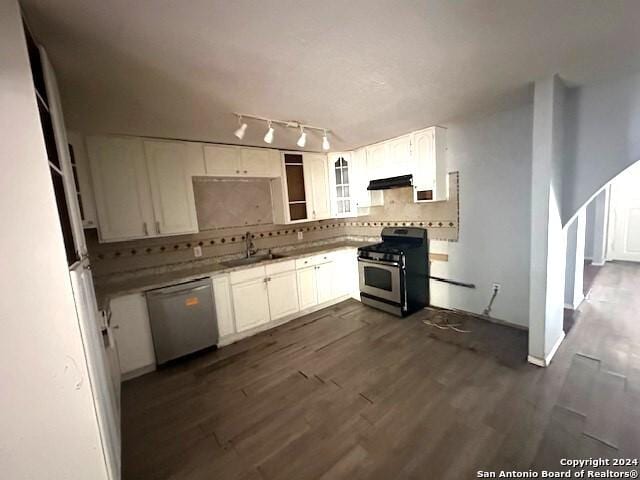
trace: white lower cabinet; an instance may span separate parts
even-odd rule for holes
[[[270,318],[268,292],[266,279],[265,276],[258,278],[231,285],[235,318],[235,323],[238,332],[250,329],[269,322]]]
[[[297,286],[300,310],[304,310],[313,306],[317,305],[316,273],[315,266],[309,266],[301,269],[297,271]]]
[[[280,273],[267,277],[267,285],[270,316],[272,321],[296,313],[299,309],[297,290],[297,283],[296,272],[292,270],[287,272]]]
[[[333,292],[336,297],[340,297],[348,295],[353,295],[358,289],[357,262],[357,253],[356,249],[347,249],[335,252],[333,256],[334,264]]]
[[[229,335],[236,333],[233,311],[231,288],[228,275],[221,275],[212,278],[214,301],[219,338],[223,338]]]
[[[109,305],[111,313],[111,323],[116,341],[121,372],[125,380],[128,374],[141,370],[154,368],[155,362],[155,356],[145,294],[137,293],[111,299]]]
[[[335,298],[333,289],[334,275],[334,262],[328,262],[316,266],[316,268],[317,303],[322,304]]]

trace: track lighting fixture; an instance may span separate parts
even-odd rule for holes
[[[276,124],[288,128],[300,129],[300,135],[296,143],[299,148],[305,148],[307,141],[307,130],[314,130],[322,132],[322,142],[321,144],[322,150],[327,151],[331,148],[328,136],[331,131],[325,128],[301,123],[296,121],[290,121],[278,120],[247,114],[235,113],[238,119],[238,123],[239,127],[235,130],[234,135],[241,140],[244,138],[247,128],[247,124],[242,120],[246,118],[266,122],[268,128],[263,138],[264,142],[268,144],[273,144],[275,131],[272,125]]]
[[[327,132],[325,129],[324,132],[322,142],[322,148],[324,151],[328,151],[330,148],[330,144],[328,139]]]
[[[301,134],[297,142],[297,146],[303,148],[306,144],[306,132],[304,131],[304,127],[301,126],[300,128]]]
[[[268,130],[264,137],[264,142],[268,143],[266,144],[270,144],[273,142],[274,136],[274,128],[272,127],[272,123],[269,119],[269,121],[267,121],[268,126]]]
[[[247,124],[242,122],[242,116],[238,116],[238,122],[240,126],[239,127],[234,133],[234,134],[238,139],[242,140],[245,134],[247,128]]]

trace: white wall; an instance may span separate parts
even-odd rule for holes
[[[10,479],[103,479],[105,471],[81,338],[76,315],[52,186],[31,78],[18,5],[15,0],[5,0],[0,3],[0,156],[2,164],[0,179],[0,218],[4,227],[0,239],[0,323],[2,330],[0,337],[0,426],[0,477]]]
[[[532,112],[531,104],[516,109],[447,125],[448,170],[460,172],[460,237],[458,242],[431,242],[432,252],[449,252],[449,262],[433,262],[432,274],[476,284],[476,290],[431,282],[432,304],[482,313],[491,298],[493,282],[501,284],[501,290],[493,305],[492,316],[507,322],[523,326],[528,326],[529,283],[530,175]]]
[[[571,90],[567,98],[565,128],[566,170],[563,201],[562,218],[565,224],[597,191],[627,167],[640,159],[640,73]]]

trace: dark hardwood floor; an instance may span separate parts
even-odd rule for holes
[[[467,334],[441,330],[421,323],[434,312],[425,311],[402,320],[349,301],[294,321],[273,330],[123,384],[123,472],[125,480],[142,479],[457,479],[476,478],[477,470],[519,470],[538,469],[566,470],[558,465],[561,458],[608,457],[640,457],[640,301],[640,266],[610,263],[600,270],[570,332],[547,370],[526,364],[526,333],[470,317],[463,320]]]

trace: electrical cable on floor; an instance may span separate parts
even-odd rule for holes
[[[463,323],[451,323],[448,315],[456,315],[452,312],[449,312],[445,310],[436,310],[438,311],[431,310],[433,313],[433,321],[431,318],[422,320],[423,324],[437,328],[441,330],[451,330],[460,333],[471,333],[471,330],[467,330],[460,328]]]

